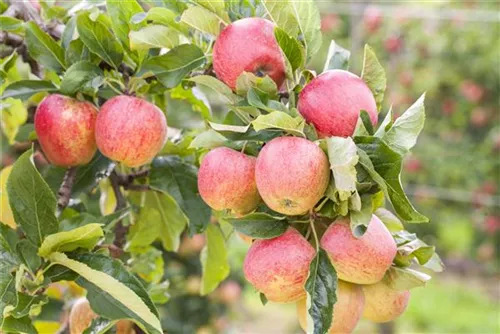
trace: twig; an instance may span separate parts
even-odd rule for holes
[[[116,197],[116,205],[115,212],[121,210],[127,206],[125,198],[120,188],[120,183],[119,177],[116,171],[112,171],[109,177],[110,179],[111,185]],[[123,225],[122,220],[117,222],[115,229],[115,239],[113,244],[122,250],[125,243],[125,238],[128,231],[127,227]]]
[[[61,185],[58,191],[58,215],[68,206],[70,199],[72,190],[76,177],[77,167],[72,167],[67,170],[65,174]]]
[[[315,215],[312,209],[310,211],[310,221],[309,219],[310,226],[314,236],[316,246],[316,250],[318,253],[319,249],[319,241],[318,237],[314,224],[315,219]]]

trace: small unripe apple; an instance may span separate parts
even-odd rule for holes
[[[350,228],[348,219],[339,219],[329,226],[321,239],[320,243],[322,247],[328,254],[337,272],[339,278],[345,281],[361,284],[372,284],[381,280],[392,263],[397,251],[396,243],[389,231],[379,218],[372,214],[372,218],[364,235],[358,239],[353,236]]]
[[[383,323],[391,321],[399,317],[405,310],[409,301],[410,293],[408,290],[402,291],[391,289],[383,280],[371,285],[364,285],[363,290],[365,297],[365,308],[362,317],[377,323]]]
[[[378,115],[376,102],[372,93],[364,81],[356,75],[347,71],[341,70],[329,70],[320,75],[304,87],[299,96],[298,108],[300,112],[308,122],[314,125],[320,136],[325,137],[335,136],[344,137],[351,136],[354,132],[361,110],[365,110],[369,114],[371,122],[376,125]]]
[[[95,106],[88,102],[78,100],[65,96],[57,94],[52,94],[44,98],[37,108],[34,120],[35,129],[39,142],[44,153],[50,162],[55,165],[62,167],[72,167],[87,164],[91,160],[97,150],[95,138],[95,126],[97,115],[97,110]]]
[[[285,65],[283,56],[274,35],[274,25],[271,21],[261,18],[254,17],[238,20],[228,25],[220,34],[215,43],[213,51],[213,62],[214,70],[218,78],[224,82],[234,90],[236,86],[237,78],[244,72],[250,72],[260,77],[267,75],[280,87],[285,79]]]
[[[244,214],[254,210],[260,202],[260,196],[257,190],[255,179],[255,172],[256,158],[225,147],[221,147],[212,150],[204,157],[199,170],[198,177],[198,186],[201,197],[211,208],[218,211],[223,210],[230,210],[235,213],[240,214]]]
[[[355,328],[363,312],[365,302],[362,287],[358,285],[349,283],[339,280],[338,282],[337,297],[337,301],[334,305],[333,314],[333,320],[328,332],[329,334],[340,333],[351,333]],[[307,306],[306,304],[307,298],[297,301],[297,313],[300,325],[303,330],[307,332]]]
[[[303,214],[313,208],[323,195],[328,185],[330,176],[330,166],[326,154],[314,143],[306,139],[295,137],[278,137],[267,143],[258,155],[256,166],[256,178],[257,188],[263,200],[273,211],[288,215],[298,215]]]
[[[122,163],[129,167],[138,167],[150,162],[163,146],[167,138],[167,121],[163,112],[153,104],[147,101],[134,97],[122,95],[114,97],[109,100],[102,106],[97,118],[96,125],[96,139],[97,145],[102,154],[111,159]]]
[[[13,166],[12,165],[4,168],[0,171],[0,222],[5,224],[9,226],[14,229],[16,228],[16,225],[11,207],[9,202],[7,190],[7,180],[12,170]]]
[[[289,228],[284,234],[272,239],[254,241],[247,254],[244,261],[243,268],[245,277],[256,289],[265,294],[269,301],[282,303],[293,302],[305,296],[304,284],[308,276],[309,268],[311,262],[315,255],[315,250],[303,236],[295,228]]]

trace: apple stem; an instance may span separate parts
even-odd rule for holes
[[[247,145],[248,141],[245,141],[243,144],[241,151],[241,153],[244,153]]]
[[[309,221],[311,229],[313,233],[315,241],[316,249],[317,253],[319,250],[319,241],[317,233],[314,225],[315,217],[315,216],[312,209],[310,211],[310,217]]]

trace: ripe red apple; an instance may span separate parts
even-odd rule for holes
[[[364,285],[363,290],[365,298],[365,308],[362,317],[377,323],[383,323],[391,321],[402,315],[406,308],[409,301],[410,293],[408,290],[402,291],[391,289],[383,280],[371,285]]]
[[[483,88],[484,87],[482,87],[476,83],[470,80],[464,80],[461,85],[460,88],[462,95],[469,101],[473,103],[475,103],[479,102],[482,98],[485,92]]]
[[[361,284],[372,284],[381,280],[385,273],[392,263],[397,251],[396,243],[386,226],[374,214],[365,233],[361,238],[355,238],[352,234],[349,224],[349,220],[344,218],[339,219],[329,226],[321,239],[321,245],[328,254],[333,264],[337,271],[339,278],[345,281]]]
[[[422,170],[423,166],[422,162],[421,161],[418,157],[414,156],[409,156],[405,161],[404,166],[406,171],[407,171],[410,173],[416,173]]]
[[[321,31],[326,32],[332,31],[341,23],[338,15],[334,13],[330,13],[321,16]]]
[[[443,103],[442,104],[442,109],[445,115],[452,115],[456,110],[456,103],[454,100],[450,99],[445,99]]]
[[[236,86],[237,78],[244,72],[250,72],[260,77],[267,75],[280,87],[285,79],[285,63],[280,49],[274,36],[274,25],[271,21],[261,18],[254,17],[250,18],[245,18],[234,22],[226,27],[220,34],[215,43],[213,51],[213,64],[216,76],[234,90]]]
[[[372,6],[370,6],[366,8],[364,12],[363,19],[365,27],[368,31],[372,33],[378,30],[383,20],[383,14],[380,8]]]
[[[44,98],[37,108],[34,120],[35,129],[39,142],[44,153],[52,164],[62,167],[71,167],[88,163],[92,158],[97,150],[95,138],[95,126],[97,115],[97,109],[91,103],[77,100],[72,98],[57,94],[52,94]]]
[[[390,53],[396,53],[400,51],[403,45],[403,41],[402,41],[401,37],[395,36],[389,36],[384,42],[384,46],[386,50]]]
[[[134,97],[122,95],[114,97],[106,102],[101,108],[96,121],[96,139],[97,145],[102,154],[113,160],[120,162],[129,167],[137,167],[150,162],[163,146],[167,137],[167,121],[163,112],[153,104],[141,99]]]
[[[331,70],[325,72],[306,85],[299,96],[298,108],[300,112],[308,122],[313,124],[320,135],[324,137],[335,136],[347,137],[352,135],[355,129],[361,110],[367,111],[373,124],[376,125],[378,116],[376,103],[372,93],[369,88],[363,80],[354,74],[343,70]]]
[[[242,290],[241,286],[237,282],[233,280],[229,280],[221,284],[216,291],[215,295],[216,299],[225,304],[229,305],[233,305],[240,301]]]
[[[338,280],[337,301],[334,306],[333,315],[333,321],[328,331],[329,334],[340,333],[351,333],[355,328],[362,315],[365,302],[362,287],[358,285]],[[297,314],[301,328],[306,332],[308,332],[307,323],[307,306],[306,304],[307,298],[297,301]]]
[[[221,147],[212,150],[204,157],[199,170],[198,179],[198,186],[201,197],[209,206],[215,210],[230,210],[235,213],[240,214],[244,214],[254,210],[260,202],[260,196],[257,190],[255,178],[255,172],[256,158],[225,147]]]
[[[256,289],[265,294],[269,301],[283,303],[296,301],[305,296],[304,284],[308,276],[309,268],[311,262],[315,255],[315,250],[303,236],[295,228],[289,228],[285,233],[278,237],[271,239],[254,241],[247,254],[244,261],[243,268],[245,277]]]
[[[330,176],[329,163],[325,153],[314,143],[306,139],[295,137],[280,137],[272,140],[266,144],[259,154],[256,163],[256,181],[258,190],[265,203],[273,210],[288,215],[297,215],[306,213],[321,199],[328,185]]]

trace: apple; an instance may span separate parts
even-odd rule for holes
[[[402,291],[395,290],[389,287],[383,280],[371,285],[364,285],[363,290],[365,298],[365,308],[363,312],[363,318],[364,318],[377,323],[383,323],[391,321],[399,317],[405,310],[409,301],[410,292],[406,290]]]
[[[201,197],[211,208],[218,211],[225,210],[230,210],[237,214],[244,214],[254,210],[259,204],[261,199],[257,189],[255,178],[255,172],[256,158],[225,147],[220,147],[210,151],[203,159],[198,174],[198,186]]]
[[[93,320],[98,317],[93,311],[90,306],[89,301],[83,297],[76,300],[73,305],[70,312],[69,319],[69,326],[70,334],[82,334],[90,325]],[[121,320],[116,323],[116,334],[132,334],[136,332],[133,329],[133,323],[128,320]]]
[[[309,268],[311,262],[315,255],[315,250],[303,236],[295,228],[289,228],[283,235],[270,239],[263,239],[254,241],[247,254],[244,261],[243,268],[245,278],[259,291],[265,294],[268,300],[273,302],[284,303],[297,301],[305,296],[304,284],[308,276]]]
[[[330,13],[328,14],[322,15],[321,20],[321,31],[326,32],[332,31],[341,23],[338,15],[334,13]]]
[[[205,235],[201,234],[195,234],[191,237],[187,235],[184,236],[178,250],[178,253],[183,256],[188,256],[193,255],[198,253],[202,250],[206,243]]]
[[[333,321],[328,331],[329,334],[338,333],[351,333],[355,328],[362,315],[365,303],[364,296],[361,286],[338,280],[337,297],[337,301],[334,306],[333,313]],[[306,304],[307,298],[297,301],[297,314],[301,328],[306,332],[308,332],[307,315],[307,306]]]
[[[373,215],[364,236],[356,239],[352,234],[349,224],[349,220],[345,218],[337,219],[326,231],[320,241],[321,246],[328,254],[337,272],[339,279],[350,282],[360,284],[372,284],[381,280],[389,267],[390,267],[397,252],[397,246],[390,232],[377,216]]]
[[[314,143],[306,139],[295,137],[278,137],[267,143],[258,155],[255,172],[257,188],[264,202],[274,211],[288,215],[298,215],[303,214],[313,208],[323,195],[329,183],[330,173],[328,158],[324,152]]]
[[[7,190],[7,180],[12,170],[13,166],[12,165],[3,168],[0,172],[0,222],[7,225],[15,230],[16,225],[11,207],[10,207]]]
[[[401,38],[397,36],[389,36],[384,42],[384,46],[386,50],[390,53],[395,53],[399,52],[402,48],[403,44],[403,42]]]
[[[259,77],[263,77],[267,75],[280,87],[285,79],[285,62],[274,35],[274,25],[271,21],[261,18],[253,17],[238,20],[225,27],[216,40],[213,51],[213,62],[214,70],[218,78],[227,84],[230,88],[235,89],[238,77],[244,72],[250,72]]]
[[[406,170],[410,173],[416,173],[422,170],[423,166],[422,162],[421,161],[418,157],[414,156],[409,156],[409,157],[405,159],[405,163],[404,164],[405,170]]]
[[[129,167],[138,167],[150,162],[163,146],[167,138],[167,121],[163,112],[153,104],[141,99],[130,96],[121,95],[113,97],[102,106],[97,118],[95,134],[97,145],[102,154],[111,159],[120,162]]]
[[[487,125],[489,120],[489,113],[487,109],[482,107],[477,107],[473,109],[470,117],[470,121],[473,126],[477,128],[479,128],[483,127]]]
[[[87,164],[91,160],[97,150],[95,138],[95,126],[97,115],[97,110],[95,106],[88,102],[78,100],[65,96],[57,94],[51,94],[44,98],[42,102],[38,105],[35,115],[34,124],[38,140],[45,155],[52,164],[62,167],[72,167]]]
[[[346,137],[351,136],[354,132],[361,110],[367,111],[373,124],[376,125],[378,116],[376,103],[372,93],[364,81],[356,75],[347,71],[341,70],[329,70],[320,75],[307,84],[301,92],[299,96],[298,108],[300,112],[308,122],[314,125],[320,136],[324,137],[335,136]]]
[[[477,103],[481,100],[484,95],[485,92],[483,87],[482,87],[476,83],[470,80],[465,80],[461,83],[460,90],[465,99],[473,103]]]
[[[216,298],[221,302],[228,305],[233,305],[237,303],[240,299],[242,294],[242,290],[241,286],[237,282],[233,280],[228,280],[230,281],[223,282],[219,287],[216,292]]]
[[[370,6],[366,8],[364,12],[363,19],[365,27],[369,32],[373,33],[379,29],[382,23],[383,19],[383,14],[380,8],[374,6]]]
[[[445,99],[443,103],[442,104],[442,109],[445,115],[452,115],[456,110],[456,103],[454,100],[450,99]]]

